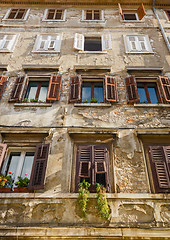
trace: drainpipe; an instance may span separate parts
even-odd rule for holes
[[[153,7],[152,5],[153,11],[158,21],[162,34],[164,39],[170,53],[170,44],[168,39],[165,33],[164,29],[161,24],[160,20],[157,14],[155,7],[155,0],[153,0]]]

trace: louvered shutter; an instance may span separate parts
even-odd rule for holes
[[[170,180],[170,146],[164,146],[163,149],[164,147],[164,152],[167,165],[169,177]]]
[[[78,190],[78,184],[84,179],[90,182],[91,180],[91,164],[92,154],[92,150],[91,146],[78,146],[77,149],[77,156],[76,173],[76,193]]]
[[[8,77],[4,76],[0,75],[0,99],[1,99],[4,89],[7,78]]]
[[[9,101],[10,102],[14,102],[21,101],[24,87],[25,87],[24,84],[26,81],[25,76],[20,76],[22,77],[17,77],[12,91],[11,94]]]
[[[81,92],[82,80],[80,75],[78,76],[74,76],[70,78],[70,91],[69,102],[80,102],[81,100]]]
[[[92,177],[92,184],[96,185],[96,183],[98,183],[103,184],[106,188],[107,192],[108,191],[110,190],[109,177],[108,178],[109,174],[108,157],[108,151],[107,146],[94,146],[94,162],[95,166],[94,173],[94,180]]]
[[[166,78],[168,77],[160,76],[159,79],[160,77],[160,82],[164,97],[166,101],[166,102],[170,103],[170,79]]]
[[[5,155],[7,147],[7,144],[4,144],[0,143],[0,168],[1,170],[3,160],[4,160]]]
[[[123,13],[120,3],[118,3],[119,11],[120,14],[123,20]]]
[[[137,12],[139,20],[141,20],[146,14],[145,9],[143,4],[143,2],[137,10]]]
[[[40,145],[37,145],[34,157],[33,165],[30,179],[29,190],[43,189],[44,187],[45,176],[47,164],[49,148],[49,144],[44,144]]]
[[[108,34],[106,35],[102,35],[102,51],[107,50],[108,50],[112,49],[111,36],[112,35]]]
[[[166,159],[164,152],[164,147],[162,146],[150,146],[149,148],[149,152],[151,168],[152,171],[154,184],[155,188],[155,192],[157,193],[170,192],[170,172],[169,172],[167,164]],[[170,160],[169,158],[168,162]]]
[[[139,99],[137,87],[136,80],[134,76],[129,76],[131,77],[126,77],[125,79],[125,83],[127,95],[127,101],[128,103],[132,103],[139,102]]]
[[[74,48],[78,50],[84,50],[84,35],[83,34],[75,33],[74,44]]]
[[[117,102],[118,97],[117,96],[117,82],[115,77],[109,76],[105,76],[105,83],[106,101],[115,102]]]
[[[60,75],[52,75],[50,79],[48,91],[47,98],[48,101],[55,101],[59,100],[60,94],[61,84],[62,80],[62,76]]]

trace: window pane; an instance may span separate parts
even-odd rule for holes
[[[91,83],[83,83],[82,88],[82,102],[86,101],[86,99],[89,103],[91,99]]]
[[[158,100],[156,88],[156,84],[154,83],[148,83],[147,86],[148,86],[148,90],[151,102],[152,103],[158,103]]]
[[[99,103],[104,101],[103,98],[103,83],[102,82],[100,83],[94,83],[94,97],[97,101]]]
[[[53,19],[54,18],[55,10],[53,9],[49,9],[48,12],[47,19]]]
[[[85,38],[84,49],[86,51],[102,51],[101,40],[101,38]]]
[[[105,173],[101,173],[103,174],[96,174],[96,183],[102,184],[105,188],[106,186],[106,184]]]
[[[12,9],[8,17],[8,19],[14,19],[16,14],[18,10],[19,9]]]
[[[36,82],[30,82],[29,85],[27,95],[26,99],[27,98],[29,102],[30,100],[31,99],[35,99],[38,86],[38,83]]]
[[[144,84],[143,83],[139,83],[137,84],[139,99],[140,99],[140,103],[147,102],[147,99],[144,87]]]
[[[6,170],[5,175],[9,175],[9,173],[10,171],[13,175],[12,176],[14,180],[17,169],[20,158],[21,153],[19,152],[11,152],[10,155]]]
[[[22,19],[24,15],[25,11],[25,9],[20,9],[18,12],[17,16],[16,14],[16,19]]]
[[[138,20],[136,18],[136,14],[130,13],[126,13],[122,15],[124,15],[124,20]]]
[[[27,152],[25,156],[25,157],[21,173],[21,177],[28,177],[30,180],[30,178],[32,167],[34,156],[34,152]]]
[[[43,82],[41,85],[41,87],[38,100],[40,101],[44,101],[45,103],[46,99],[48,90],[48,82]]]

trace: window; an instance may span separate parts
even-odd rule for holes
[[[142,3],[140,6],[136,11],[135,13],[134,10],[130,11],[131,10],[122,10],[120,3],[119,5],[118,3],[119,11],[121,18],[125,21],[133,21],[142,20],[145,15],[146,15],[144,6]]]
[[[104,20],[104,15],[103,10],[83,10],[82,13],[82,20],[93,21]]]
[[[125,39],[125,43],[126,51],[130,53],[151,53],[153,52],[150,44],[148,36],[125,36],[124,39]]]
[[[48,157],[49,148],[49,144],[46,144],[38,145],[34,147],[8,147],[8,149],[6,144],[0,144],[0,158],[2,165],[2,169],[1,173],[7,176],[11,171],[12,175],[12,179],[14,180],[14,184],[17,180],[18,176],[23,177],[27,174],[27,176],[30,180],[29,189],[31,190],[36,189],[40,189],[44,187],[44,183],[45,173]],[[5,153],[7,150],[7,157],[5,157]]]
[[[133,103],[137,102],[144,103],[158,103],[162,102],[166,103],[170,103],[170,81],[168,78],[161,76],[160,75],[159,79],[152,80],[148,78],[148,81],[144,80],[141,78],[137,78],[137,81],[134,75],[129,77],[125,78],[125,84],[126,88],[127,96],[128,103]]]
[[[76,180],[75,178],[76,184],[76,193],[78,190],[78,184],[84,180],[84,179],[91,184],[90,189],[91,192],[94,192],[95,190],[96,183],[100,183],[108,190],[106,191],[110,191],[109,174],[109,150],[108,146],[102,145],[104,146],[96,145],[79,145],[77,147],[76,172]]]
[[[13,50],[15,42],[16,42],[17,36],[18,35],[8,35],[0,34],[0,52],[11,52]]]
[[[6,84],[7,78],[8,77],[0,75],[0,100],[2,97],[2,95]]]
[[[44,19],[42,20],[51,21],[65,21],[66,15],[66,10],[60,9],[46,9],[44,15]]]
[[[62,77],[59,75],[44,76],[38,77],[33,77],[25,75],[26,76],[17,77],[16,81],[10,96],[9,102],[20,102],[25,101],[27,102],[32,101],[41,102],[51,101],[55,101],[59,100],[60,94],[61,85]]]
[[[99,79],[91,77],[90,79],[89,75],[87,79],[84,78],[83,81],[80,75],[78,76],[74,76],[70,78],[70,92],[69,101],[72,102],[91,102],[96,103],[96,102],[100,103],[105,102],[116,102],[118,101],[117,90],[117,81],[115,77],[110,76],[106,76],[102,78]]]
[[[8,11],[5,16],[3,20],[26,20],[28,16],[29,12],[29,9],[23,9],[21,8],[17,9],[13,8],[9,10]]]
[[[169,21],[170,21],[170,10],[165,10],[165,12],[167,16]]]
[[[90,52],[98,52],[111,49],[112,47],[111,40],[111,36],[110,34],[106,35],[98,36],[100,37],[96,36],[97,37],[92,36],[87,37],[82,34],[76,33],[75,36],[74,43],[74,47],[75,49]]]
[[[36,52],[50,53],[54,52],[52,53],[60,52],[61,42],[61,35],[38,35],[37,37],[33,51]]]

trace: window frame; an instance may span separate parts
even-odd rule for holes
[[[137,12],[131,11],[124,11],[123,14],[123,21],[126,22],[126,21],[129,22],[135,22],[140,21],[138,16]],[[136,18],[135,20],[130,19],[130,20],[125,19],[124,13],[125,14],[133,14],[137,17]]]
[[[97,22],[95,23],[100,22],[104,22],[105,21],[104,14],[104,10],[98,9],[83,9],[82,12],[82,20],[80,21],[87,22],[85,21],[90,22]],[[94,11],[99,11],[99,15],[100,19],[88,19],[90,20],[86,19],[87,10],[88,12],[89,10],[92,11],[92,16],[94,16]]]
[[[0,34],[1,35],[3,35],[4,36],[3,40],[2,39],[3,43],[6,39],[4,39],[5,38],[8,36],[11,36],[9,35],[13,36],[13,39],[9,41],[11,42],[8,43],[8,48],[7,49],[3,48],[1,49],[0,47],[0,52],[8,52],[6,53],[11,52],[13,52],[17,41],[19,36],[19,34]]]
[[[170,9],[166,9],[165,11],[164,9],[164,13],[166,18],[169,23],[170,21]],[[169,12],[169,13],[168,14],[168,12]]]
[[[12,8],[8,9],[8,10],[5,15],[3,19],[1,20],[12,21],[26,21],[28,17],[30,10],[29,8],[14,8],[16,7]],[[21,19],[14,19],[16,18],[12,19],[8,19],[8,17],[13,9],[19,9],[17,10],[21,9],[25,9],[25,14],[23,18]]]
[[[42,21],[48,22],[52,21],[50,22],[61,22],[66,21],[66,16],[67,10],[66,9],[54,8],[47,8],[49,9],[45,9],[44,14]],[[62,13],[62,18],[60,19],[47,19],[48,11],[52,9],[53,10],[57,10],[55,11],[60,10],[64,11]]]

